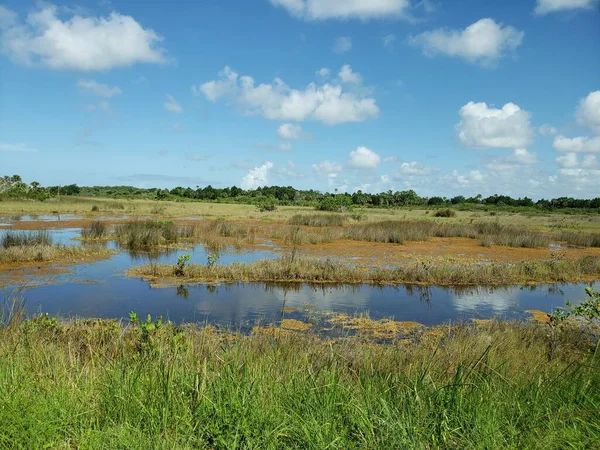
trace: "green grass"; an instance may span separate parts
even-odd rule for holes
[[[496,322],[480,327],[461,325],[417,336],[407,345],[383,345],[360,339],[328,340],[303,332],[257,333],[248,336],[215,331],[212,327],[175,329],[167,325],[122,326],[113,321],[77,321],[65,323],[43,316],[21,324],[16,321],[0,330],[0,448],[23,449],[54,448],[111,449],[400,449],[405,448],[532,449],[595,448],[600,440],[600,361],[581,334],[574,330],[562,332],[553,342],[552,360],[548,358],[549,339],[545,325]]]
[[[545,261],[527,261],[517,264],[491,264],[487,265],[475,264],[441,263],[437,261],[421,261],[391,268],[383,268],[370,270],[335,260],[286,256],[276,259],[262,260],[251,263],[239,263],[211,266],[194,264],[186,265],[181,276],[174,276],[174,265],[153,263],[131,268],[127,272],[128,276],[141,277],[151,280],[157,279],[179,285],[183,282],[280,282],[341,283],[400,284],[430,284],[460,286],[484,285],[531,284],[562,282],[587,281],[600,278],[600,257],[585,257],[576,260],[556,259]]]

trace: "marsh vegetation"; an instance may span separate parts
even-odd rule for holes
[[[389,268],[367,269],[336,260],[299,257],[291,253],[277,259],[262,260],[249,264],[237,263],[228,265],[188,264],[176,274],[173,265],[152,263],[127,270],[129,276],[141,277],[152,280],[170,281],[179,285],[184,278],[186,283],[195,282],[279,282],[401,284],[430,284],[459,286],[482,285],[535,284],[575,281],[589,281],[600,277],[600,257],[586,257],[574,260],[555,258],[548,261],[528,261],[518,264],[493,264],[485,265],[432,261],[419,261]]]
[[[54,244],[51,235],[47,230],[30,232],[6,231],[0,234],[0,263],[7,264],[11,264],[37,262],[56,262],[70,260],[90,259],[101,257],[105,257],[115,253],[101,245],[72,246],[70,245]]]
[[[295,321],[282,321],[281,325],[258,327],[249,336],[209,327],[180,326],[131,314],[129,325],[110,320],[59,320],[42,314],[25,321],[16,313],[0,330],[0,446],[8,448],[41,448],[49,445],[59,448],[157,448],[232,448],[563,448],[568,442],[591,449],[600,439],[600,361],[585,332],[567,325],[549,338],[548,324],[493,322],[482,325],[459,325],[413,330],[408,338],[383,344],[366,337],[323,339]]]

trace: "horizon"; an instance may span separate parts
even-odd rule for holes
[[[116,186],[169,189],[181,186],[239,187],[248,190],[261,186],[289,186],[302,190],[379,193],[412,190],[422,197],[443,196],[507,195],[516,198],[598,198],[600,170],[600,13],[598,0],[542,0],[495,2],[464,1],[460,6],[446,2],[400,0],[345,3],[334,0],[234,0],[201,2],[71,1],[44,3],[7,0],[0,7],[0,172],[45,185]]]

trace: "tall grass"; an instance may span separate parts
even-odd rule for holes
[[[163,246],[177,243],[179,239],[179,231],[173,222],[167,221],[155,221],[150,220],[146,221],[138,221],[125,223],[117,226],[115,230],[115,239],[119,245],[131,251],[150,250]]]
[[[83,259],[89,259],[106,257],[115,253],[115,251],[109,250],[100,245],[86,245],[81,247],[68,245],[29,245],[31,246],[11,247],[4,249],[0,249],[0,263],[10,264],[34,262],[55,262],[69,260],[81,261]]]
[[[559,334],[549,361],[547,329],[538,324],[496,322],[476,328],[464,324],[420,335],[406,345],[383,345],[360,339],[325,340],[314,334],[281,330],[278,334],[260,331],[248,336],[219,332],[213,328],[125,327],[113,321],[79,321],[64,323],[45,315],[23,323],[13,323],[0,330],[0,448],[30,449],[41,448],[214,449],[263,448],[267,449],[536,448],[595,448],[600,440],[600,359],[591,353],[586,339],[574,330]]]
[[[108,238],[108,231],[107,227],[105,223],[101,221],[95,221],[82,228],[81,235],[84,240],[102,240]]]
[[[43,230],[32,232],[22,232],[12,231],[8,230],[0,235],[0,247],[6,249],[13,247],[47,246],[52,245],[52,238],[49,232],[45,230]]]
[[[303,215],[299,214],[291,217],[288,223],[291,225],[297,225],[315,227],[338,226],[343,226],[346,220],[345,216],[337,214],[307,214]]]
[[[584,247],[600,247],[600,233],[585,233],[569,231],[563,231],[555,234],[555,239],[566,242],[567,244]]]
[[[179,285],[184,278],[187,282],[281,282],[337,283],[405,284],[430,284],[460,286],[483,285],[497,285],[586,281],[600,277],[600,257],[585,257],[577,260],[557,259],[546,261],[527,261],[517,264],[493,264],[489,265],[467,264],[445,264],[437,262],[422,261],[395,267],[370,270],[335,260],[286,256],[277,259],[263,260],[247,264],[235,263],[230,265],[214,266],[192,264],[186,265],[180,277],[173,276],[173,266],[166,264],[149,264],[129,269],[127,275],[151,279],[169,280]]]

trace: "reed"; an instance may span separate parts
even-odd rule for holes
[[[128,250],[135,251],[143,251],[155,249],[161,246],[166,246],[174,244],[178,242],[180,236],[179,231],[173,222],[167,221],[155,221],[150,220],[146,221],[135,221],[119,225],[115,228],[115,232],[114,236],[119,245]]]
[[[45,230],[41,230],[32,232],[21,232],[8,230],[4,232],[0,237],[0,247],[6,249],[13,247],[49,246],[52,246],[52,238],[49,232]]]
[[[82,228],[81,234],[82,240],[104,240],[108,238],[108,231],[107,227],[105,223],[101,221],[95,221]]]
[[[303,215],[299,214],[294,216],[289,219],[288,223],[291,225],[297,225],[315,227],[325,227],[332,226],[336,227],[343,226],[346,221],[346,217],[342,215],[338,214],[309,214]]]

